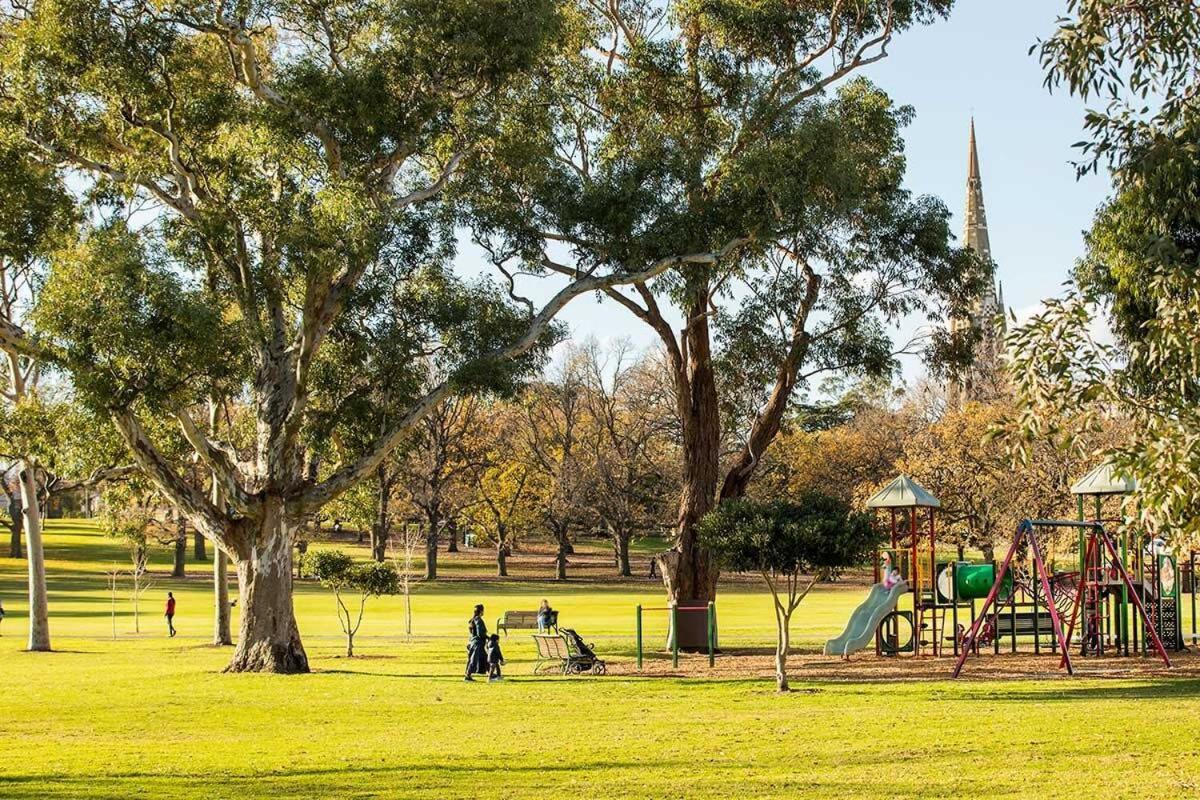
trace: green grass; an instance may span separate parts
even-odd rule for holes
[[[460,677],[466,617],[475,601],[487,603],[489,621],[506,608],[533,607],[543,595],[616,662],[631,657],[634,604],[661,604],[661,592],[648,580],[598,584],[468,581],[460,576],[488,569],[476,556],[464,554],[451,572],[461,577],[419,590],[413,601],[417,639],[404,641],[398,597],[372,603],[355,649],[362,657],[345,659],[329,594],[307,583],[297,588],[297,611],[315,674],[303,676],[220,675],[230,651],[210,647],[210,587],[202,565],[189,564],[190,578],[178,582],[163,577],[168,556],[157,551],[140,635],[134,635],[125,597],[114,641],[102,571],[125,554],[84,522],[54,522],[47,535],[55,654],[24,653],[23,562],[0,558],[0,593],[10,614],[0,632],[0,798],[160,798],[355,797],[504,798],[567,796],[606,798],[687,797],[1193,797],[1200,791],[1200,752],[1192,733],[1200,706],[1200,682],[1191,679],[889,682],[806,681],[800,667],[790,696],[778,696],[768,681],[710,680],[698,664],[687,678],[536,678],[529,675],[529,639],[514,635],[507,648],[508,682],[464,684]],[[725,644],[769,645],[774,632],[768,597],[751,584],[722,590],[720,614]],[[850,585],[818,591],[797,614],[800,643],[807,647],[838,631],[863,589]],[[178,638],[166,639],[160,605],[168,588],[179,598]]]

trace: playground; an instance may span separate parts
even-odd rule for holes
[[[372,601],[353,659],[346,658],[330,595],[310,581],[297,585],[297,609],[315,674],[306,676],[220,675],[229,651],[210,646],[210,576],[200,567],[181,580],[156,577],[137,636],[124,603],[113,640],[103,565],[120,556],[118,546],[85,521],[53,521],[47,542],[59,653],[24,653],[22,611],[12,602],[0,633],[0,796],[7,798],[245,797],[310,796],[498,798],[555,791],[614,798],[664,796],[677,791],[686,770],[687,797],[878,796],[1094,797],[1094,784],[1062,777],[1083,774],[1119,740],[1121,771],[1109,770],[1112,797],[1188,796],[1200,782],[1200,768],[1188,733],[1200,708],[1200,660],[1190,652],[1173,653],[1170,671],[1148,658],[1080,659],[1075,678],[1067,677],[1047,655],[1001,653],[973,660],[961,679],[950,680],[951,658],[856,656],[847,661],[820,652],[866,595],[869,574],[815,588],[798,617],[792,694],[779,696],[771,684],[770,596],[751,580],[723,582],[719,601],[721,651],[710,669],[705,654],[683,654],[676,670],[663,646],[667,615],[646,613],[647,652],[642,674],[635,669],[633,607],[662,605],[657,582],[580,580],[565,584],[470,579],[479,556],[467,551],[449,562],[455,577],[414,594],[414,639],[404,637],[400,597]],[[535,652],[528,630],[506,637],[507,681],[494,685],[462,683],[463,631],[473,601],[486,603],[489,628],[505,609],[533,608],[544,595],[560,610],[560,623],[577,627],[609,663],[606,677],[531,675]],[[168,640],[156,599],[170,590],[179,598],[178,637]],[[20,562],[0,559],[0,593],[20,596]],[[603,555],[581,545],[579,563]]]

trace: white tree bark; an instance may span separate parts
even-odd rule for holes
[[[233,659],[226,672],[258,672],[301,673],[309,671],[307,657],[300,639],[295,617],[292,593],[292,525],[283,513],[282,503],[269,501],[264,506],[263,514],[248,557],[237,562],[239,585],[242,601],[239,638]]]
[[[51,651],[48,617],[48,599],[42,531],[42,516],[38,500],[35,473],[37,463],[23,458],[19,463],[21,492],[22,496],[28,571],[29,629],[28,650],[33,651]]]

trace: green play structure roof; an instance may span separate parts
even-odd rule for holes
[[[895,479],[869,499],[866,504],[868,508],[928,507],[935,508],[940,508],[940,501],[912,478],[902,474]]]
[[[1124,477],[1118,474],[1111,462],[1105,461],[1071,486],[1070,493],[1078,495],[1110,495],[1129,494],[1137,488],[1136,480]]]

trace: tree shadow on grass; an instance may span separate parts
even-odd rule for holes
[[[0,797],[16,800],[43,800],[56,797],[87,797],[91,800],[126,800],[130,795],[129,787],[121,784],[130,781],[137,781],[139,791],[152,791],[161,784],[163,790],[185,785],[193,790],[219,786],[221,796],[259,796],[264,784],[278,784],[281,790],[294,782],[303,782],[303,789],[322,792],[348,785],[342,781],[331,786],[328,780],[344,776],[395,776],[396,780],[410,781],[416,776],[480,774],[479,762],[421,764],[407,763],[383,766],[352,763],[328,767],[278,769],[252,773],[213,775],[167,774],[162,771],[123,771],[91,776],[57,773],[0,775]],[[671,769],[684,770],[690,762],[674,759],[649,759],[638,761],[608,760],[566,764],[547,761],[537,761],[526,765],[509,763],[504,766],[505,774],[539,774],[604,773],[619,770]],[[103,784],[115,784],[106,789]]]
[[[1008,702],[1091,702],[1099,700],[1192,700],[1200,698],[1200,679],[1172,679],[1128,685],[1112,685],[1111,679],[1105,678],[1098,684],[1074,686],[1058,682],[1040,687],[988,686],[985,699]],[[976,701],[981,698],[975,693],[970,695],[949,697],[944,699],[960,701]],[[1086,680],[1088,676],[1079,676]]]

